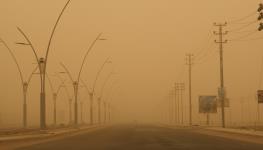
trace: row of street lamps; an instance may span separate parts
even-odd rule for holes
[[[4,40],[0,39],[0,42],[4,45],[11,55],[16,65],[20,75],[23,92],[23,127],[26,128],[27,126],[27,97],[28,87],[31,80],[33,74],[39,74],[40,80],[40,129],[47,129],[46,122],[46,77],[51,88],[54,108],[53,113],[54,113],[53,120],[55,126],[57,123],[57,99],[58,95],[62,88],[66,89],[67,96],[69,100],[69,121],[71,124],[72,118],[72,105],[73,99],[70,97],[68,89],[65,84],[65,80],[62,79],[58,73],[57,76],[60,80],[60,84],[56,90],[54,89],[51,81],[47,74],[47,65],[50,48],[53,40],[54,35],[61,19],[61,18],[68,7],[71,0],[68,0],[64,6],[57,19],[51,33],[46,50],[45,57],[39,57],[36,50],[28,36],[21,28],[17,27],[18,30],[27,42],[17,42],[16,44],[20,45],[29,46],[33,53],[37,62],[37,66],[32,72],[26,81],[23,76],[21,67],[18,62],[14,54],[10,48]],[[79,94],[80,82],[83,84],[89,95],[90,103],[90,124],[93,125],[94,123],[94,114],[93,105],[95,93],[95,88],[97,84],[98,79],[106,65],[112,63],[108,57],[104,62],[97,73],[96,77],[91,90],[90,91],[88,87],[83,80],[81,80],[81,77],[84,66],[85,63],[89,54],[97,42],[105,40],[107,39],[101,38],[102,34],[99,34],[87,50],[81,63],[77,78],[75,80],[67,67],[62,63],[60,64],[64,70],[63,72],[58,72],[61,74],[67,74],[71,82],[73,87],[74,99],[74,123],[73,121],[74,126],[78,126],[79,122],[78,115],[78,98]],[[101,90],[98,94],[98,122],[101,123],[101,106],[102,98],[105,86],[107,83],[110,77],[107,77],[106,81],[104,82]],[[107,111],[108,113],[108,121],[110,118],[110,104],[104,101],[104,123],[107,119]],[[35,73],[38,69],[39,73]],[[113,74],[111,72],[110,76]],[[82,112],[82,105],[81,110]]]

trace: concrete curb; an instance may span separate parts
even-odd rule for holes
[[[253,136],[258,136],[263,137],[263,131],[248,130],[242,129],[244,130],[240,129],[227,128],[211,127],[203,127],[197,126],[199,127],[193,126],[175,126],[163,124],[161,124],[158,126],[172,129],[195,129],[208,130],[217,132],[221,132],[228,133],[237,134]]]
[[[258,136],[263,137],[263,133],[262,131],[248,130],[235,129],[227,128],[204,128],[202,129],[213,131],[222,132],[229,133],[240,134],[254,136]]]
[[[22,135],[6,136],[0,137],[0,143],[16,141],[26,140],[37,139],[42,139],[54,137],[68,134],[77,133],[81,131],[94,129],[99,128],[106,127],[102,125],[100,126],[91,126],[75,128],[71,128],[56,130],[46,131],[40,131],[37,133]]]

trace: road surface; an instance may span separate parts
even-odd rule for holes
[[[91,132],[84,133],[73,136],[40,143],[33,145],[16,149],[19,150],[263,150],[263,144],[250,142],[242,141],[236,139],[226,138],[223,136],[204,134],[200,133],[200,131],[196,129],[175,129],[149,125],[125,125],[121,126],[117,126],[109,127],[98,130]]]

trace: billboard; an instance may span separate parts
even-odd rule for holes
[[[199,113],[217,113],[217,97],[215,96],[199,96]]]
[[[258,92],[257,96],[258,94],[258,103],[263,103],[263,90],[258,90],[257,94]]]

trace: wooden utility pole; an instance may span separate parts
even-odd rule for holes
[[[192,73],[193,57],[195,55],[191,54],[186,54],[186,57],[187,63],[186,63],[189,67],[189,124],[191,127],[192,123]]]
[[[178,98],[178,122],[181,122],[182,125],[184,121],[184,114],[183,110],[184,112],[183,93],[185,89],[185,87],[184,83],[175,83],[176,90]],[[180,116],[181,114],[181,118]]]
[[[210,113],[207,113],[206,116],[207,118],[206,123],[208,127],[210,124]]]
[[[173,100],[173,94],[172,93],[174,92],[170,91],[169,93],[168,100],[168,104],[169,114],[169,118],[170,124],[173,124],[174,119],[173,115],[174,117],[173,109],[174,111],[173,106],[174,106],[173,103],[174,105]]]
[[[214,34],[219,36],[219,41],[215,40],[215,42],[219,44],[220,61],[220,80],[219,97],[220,102],[221,100],[221,105],[222,121],[222,127],[225,128],[225,109],[224,111],[225,103],[225,92],[224,81],[224,77],[223,60],[223,44],[227,43],[227,40],[224,40],[223,42],[223,36],[227,34],[227,32],[223,32],[223,27],[224,27],[228,24],[224,23],[225,24],[218,23],[214,23],[214,26],[217,26],[219,28],[219,32],[214,32]]]
[[[185,84],[184,83],[180,83],[179,86],[180,91],[181,105],[181,123],[183,126],[184,122],[184,107],[183,96],[185,88]]]
[[[179,102],[177,102],[177,94],[178,96],[177,89],[177,83],[175,83],[174,88],[174,109],[175,107],[174,112],[175,122],[176,124],[179,123]]]

